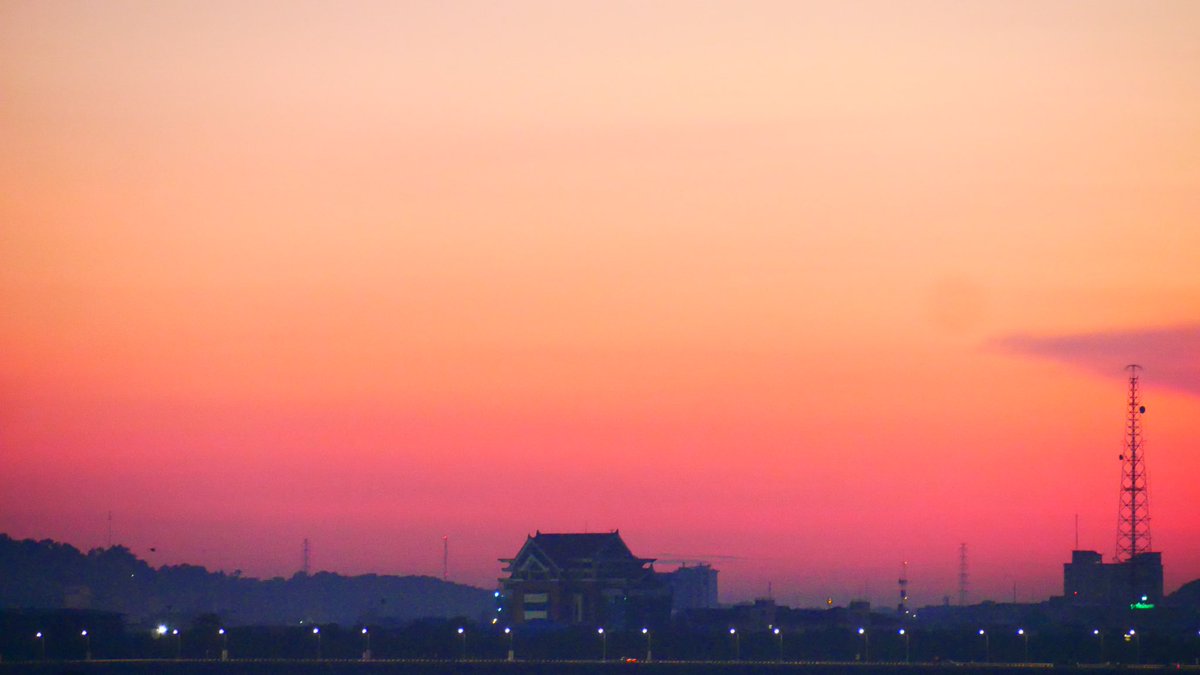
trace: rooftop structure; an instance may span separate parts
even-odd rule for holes
[[[605,625],[615,628],[665,619],[670,609],[670,589],[653,567],[654,559],[635,557],[616,531],[606,533],[538,533],[527,538],[515,558],[501,559],[509,576],[500,579],[507,619],[516,624],[540,620],[566,624]]]

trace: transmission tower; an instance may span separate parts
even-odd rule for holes
[[[310,546],[308,537],[303,539],[302,558],[302,574],[307,577],[310,572]]]
[[[904,561],[902,565],[901,575],[898,581],[899,591],[899,603],[897,608],[898,614],[902,617],[908,613],[907,604],[908,606],[908,562]]]
[[[959,550],[959,572],[958,605],[963,606],[967,605],[968,583],[968,568],[967,547],[967,543],[961,543]]]
[[[1132,364],[1125,368],[1130,372],[1126,419],[1126,429],[1123,454],[1119,457],[1122,463],[1122,472],[1116,550],[1117,562],[1125,562],[1140,554],[1151,550],[1150,520],[1147,478],[1140,418],[1145,412],[1145,406],[1140,403],[1138,375],[1140,365]]]

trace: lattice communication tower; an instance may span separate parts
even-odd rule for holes
[[[1132,364],[1126,367],[1130,373],[1126,417],[1126,429],[1123,454],[1119,457],[1122,463],[1122,474],[1116,549],[1116,557],[1119,562],[1127,561],[1140,554],[1151,551],[1151,542],[1148,487],[1140,419],[1147,409],[1140,402],[1138,371],[1142,368],[1138,365]]]

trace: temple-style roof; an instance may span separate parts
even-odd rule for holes
[[[527,537],[525,544],[515,558],[502,560],[510,565],[509,570],[514,562],[532,555],[557,570],[569,570],[603,561],[627,563],[633,563],[640,567],[655,560],[648,558],[636,558],[622,540],[618,531],[606,533],[543,533],[539,531],[532,536]]]

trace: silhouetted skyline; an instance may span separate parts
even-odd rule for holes
[[[494,588],[501,557],[532,531],[620,531],[640,555],[716,559],[726,602],[767,594],[804,606],[864,596],[890,606],[904,560],[914,605],[957,595],[958,545],[969,542],[971,598],[1041,599],[1059,592],[1079,516],[1080,546],[1111,556],[1115,545],[1125,363],[1141,363],[1155,548],[1162,551],[1168,591],[1200,575],[1200,453],[1200,326],[1200,63],[1197,3],[684,2],[337,5],[303,0],[283,6],[222,2],[6,3],[0,10],[0,299],[0,531],[92,548],[113,539],[156,565],[186,562],[266,577],[295,573],[307,537],[314,571],[441,575],[446,535],[449,580]]]

